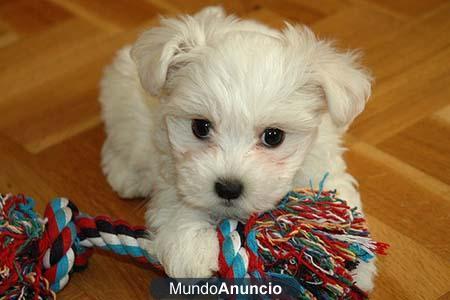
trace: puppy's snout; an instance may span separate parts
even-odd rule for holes
[[[215,182],[215,191],[218,196],[224,199],[231,200],[238,198],[242,193],[243,189],[243,186],[241,182],[237,180],[233,179],[219,179],[219,180]]]

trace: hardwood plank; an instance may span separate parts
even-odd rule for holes
[[[435,112],[431,117],[432,119],[445,124],[448,125],[450,125],[450,105],[448,105],[448,106],[440,110]]]
[[[97,100],[98,96],[97,89],[94,84],[90,88],[85,88],[86,81],[81,87],[75,84],[64,90],[59,93],[53,93],[56,99],[62,99],[49,105],[51,106],[39,106],[34,109],[32,114],[20,111],[11,113],[15,115],[16,121],[3,128],[2,132],[9,137],[22,145],[31,153],[37,153],[49,147],[96,126],[101,123],[99,114],[100,108]],[[56,92],[60,82],[54,81],[32,98],[39,103],[45,102],[45,97],[52,94],[48,88],[54,88]],[[83,73],[76,73],[77,78],[83,78],[96,83],[98,82],[98,76],[92,76],[92,72],[83,77]],[[34,126],[22,126],[25,122]],[[29,105],[30,108],[36,105]]]
[[[348,7],[352,6],[352,5],[351,1],[347,0],[319,0],[315,1],[303,0],[291,0],[294,2],[302,5],[319,12],[321,15],[328,16],[333,14]]]
[[[368,220],[374,236],[379,239],[386,241],[390,244],[387,256],[382,256],[377,260],[378,274],[376,281],[376,286],[370,299],[402,299],[406,300],[413,299],[435,299],[450,289],[450,262],[445,258],[440,257],[425,247],[423,243],[414,240],[386,224],[383,218],[377,218],[372,215],[368,215]],[[414,290],[411,287],[411,283],[415,284]]]
[[[0,87],[3,92],[0,101],[0,109],[5,109],[4,105],[13,105],[7,100],[19,95],[24,99],[29,90],[38,86],[44,85],[58,76],[63,76],[69,67],[75,65],[80,64],[78,57],[80,48],[86,47],[86,43],[92,43],[92,40],[98,39],[102,34],[97,28],[79,19],[72,19],[57,26],[53,27],[39,35],[35,35],[4,48],[0,52]],[[91,51],[91,55],[96,52]]]
[[[376,144],[394,135],[412,125],[416,122],[444,107],[450,103],[450,99],[447,96],[450,91],[450,87],[448,84],[450,77],[450,72],[446,66],[450,61],[450,46],[447,47],[431,56],[427,59],[419,63],[414,64],[409,67],[400,74],[392,77],[390,81],[386,81],[376,84],[372,98],[367,105],[366,110],[354,123],[350,131],[354,136],[369,143]]]
[[[0,48],[4,47],[10,44],[11,44],[19,39],[19,37],[17,33],[5,23],[0,20]]]
[[[64,8],[69,11],[80,19],[84,20],[88,23],[94,25],[100,29],[110,33],[124,31],[120,26],[113,22],[108,19],[102,18],[98,18],[96,13],[79,5],[75,2],[63,0],[50,0],[54,3]]]
[[[432,57],[437,53],[444,49],[449,45],[450,21],[448,17],[450,10],[450,4],[448,1],[447,4],[437,11],[423,19],[418,19],[417,22],[412,22],[399,31],[393,30],[392,35],[388,32],[384,40],[366,51],[365,62],[374,72],[378,83],[389,80],[392,76],[401,74],[406,70]]]
[[[413,183],[430,193],[438,195],[450,201],[450,186],[443,182],[413,167],[399,159],[386,153],[371,145],[353,139],[350,144],[350,150],[364,154],[365,154],[375,161],[382,163],[394,170],[401,170],[402,175],[415,182]]]
[[[102,251],[97,251],[90,259],[88,268],[81,272],[73,274],[67,288],[58,294],[59,299],[72,299],[73,295],[73,291],[72,284],[81,289],[83,295],[87,295],[88,299],[83,297],[80,299],[112,300],[110,299],[149,299],[149,285],[155,274],[151,269],[136,265],[129,259],[121,258]]]
[[[320,37],[324,37],[336,41],[337,45],[342,48],[361,49],[363,53],[368,50],[372,46],[384,38],[385,32],[398,30],[404,27],[405,22],[401,19],[395,16],[366,7],[352,6],[345,9],[343,9],[332,15],[322,19],[313,24],[312,28]]]
[[[35,172],[34,159],[19,145],[15,143],[6,137],[0,134],[0,164],[1,168],[0,177],[0,193],[24,194],[28,196],[33,197],[36,201],[36,210],[42,212],[44,209],[46,200],[53,198],[56,194],[50,183]]]
[[[58,53],[59,60],[50,60],[46,57],[30,61],[29,65],[25,63],[17,65],[15,69],[7,70],[4,82],[0,81],[0,85],[14,84],[13,81],[26,82],[32,80],[44,65],[47,69],[45,75],[31,84],[23,85],[27,88],[22,88],[16,82],[17,90],[12,86],[7,94],[0,102],[0,108],[6,114],[0,120],[0,130],[13,139],[23,145],[31,152],[38,152],[64,139],[94,126],[99,123],[98,84],[104,66],[110,63],[115,52],[124,44],[135,39],[137,32],[126,32],[118,35],[101,34],[69,50],[64,50]],[[35,125],[24,128],[24,122],[30,122]],[[65,67],[61,69],[61,60]],[[99,49],[93,53],[92,49]],[[76,60],[71,59],[76,56]],[[22,107],[27,107],[26,111]]]
[[[11,26],[14,30],[20,34],[32,34],[57,25],[61,22],[73,17],[69,12],[47,0],[41,0],[37,1],[33,0],[2,0],[0,3],[0,18]]]
[[[155,17],[159,13],[164,13],[164,11],[154,6],[149,2],[144,0],[114,0],[116,1],[100,0],[93,1],[87,0],[73,0],[71,6],[76,11],[87,11],[97,19],[103,20],[105,22],[111,23],[123,29],[131,29],[136,27]]]
[[[284,19],[294,23],[298,23],[311,24],[324,17],[326,15],[315,7],[308,6],[307,3],[303,3],[299,1],[285,1],[281,2],[277,1],[253,1],[253,7],[257,10],[262,8],[266,8],[278,14],[284,18]]]
[[[377,3],[382,6],[386,7],[386,8],[408,16],[419,16],[424,14],[435,9],[446,2],[445,0],[439,0],[419,1],[397,0],[398,1],[380,0],[374,0],[373,2]]]
[[[87,63],[81,68],[65,74],[59,80],[53,79],[49,83],[26,92],[27,98],[21,97],[9,100],[9,105],[3,105],[4,111],[8,113],[8,117],[3,119],[0,123],[4,127],[0,130],[12,139],[24,146],[28,151],[36,153],[50,146],[96,125],[100,122],[99,113],[98,93],[97,88],[102,69],[109,60],[110,56],[103,59],[98,58],[91,63]],[[23,126],[24,122],[34,126]],[[22,107],[16,103],[23,103]],[[24,111],[23,106],[29,108]]]
[[[208,5],[222,5],[228,12],[232,12],[242,16],[262,10],[269,10],[276,14],[281,16],[286,20],[296,23],[301,23],[310,24],[326,16],[331,14],[348,5],[347,1],[325,0],[317,1],[295,0],[280,1],[262,0],[239,1],[227,0],[225,1],[209,0],[187,1],[179,0],[170,0],[169,2],[173,5],[181,9],[182,12],[187,13],[192,13]]]
[[[246,18],[252,19],[266,24],[274,28],[281,29],[285,27],[285,23],[283,17],[275,12],[265,8],[259,8],[261,9],[254,10],[245,15]]]
[[[447,184],[450,184],[450,144],[444,141],[450,139],[450,124],[443,123],[427,118],[407,128],[398,134],[384,141],[378,145],[378,148],[397,157],[408,164],[434,177]]]

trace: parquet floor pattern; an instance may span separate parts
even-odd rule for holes
[[[350,150],[346,156],[350,170],[358,180],[372,232],[376,238],[391,243],[390,255],[379,260],[379,277],[371,299],[450,299],[450,2],[443,0],[417,1],[363,0],[287,0],[240,0],[221,3],[227,10],[242,16],[256,19],[275,27],[283,27],[283,20],[309,24],[320,36],[336,38],[340,47],[361,48],[365,52],[364,62],[373,72],[376,79],[371,100],[366,110],[353,125],[348,135],[347,144]],[[83,211],[93,214],[105,214],[143,224],[144,200],[122,200],[113,193],[103,177],[99,165],[99,154],[104,135],[99,116],[98,85],[102,70],[119,47],[133,41],[142,30],[157,23],[158,14],[172,15],[181,12],[193,12],[206,5],[218,3],[212,0],[110,0],[0,0],[0,191],[22,192],[41,200],[38,207],[41,212],[46,201],[57,195],[73,198]],[[148,282],[157,273],[101,252],[92,258],[88,271],[73,275],[70,284],[60,295],[60,299],[148,299]]]

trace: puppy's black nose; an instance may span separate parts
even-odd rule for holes
[[[241,194],[243,190],[243,186],[241,182],[236,180],[230,179],[219,179],[219,180],[215,182],[215,191],[219,197],[223,198],[224,199],[232,200],[238,198]]]

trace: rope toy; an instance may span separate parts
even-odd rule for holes
[[[352,272],[361,260],[367,262],[374,258],[375,253],[384,254],[388,244],[376,242],[371,239],[363,217],[360,212],[347,206],[345,201],[337,198],[335,191],[323,191],[321,187],[318,192],[312,189],[298,189],[287,194],[275,209],[250,217],[246,224],[231,220],[225,220],[216,228],[220,247],[218,276],[225,278],[277,278],[289,281],[289,285],[294,288],[300,299],[364,299],[368,296],[353,283]],[[130,256],[138,262],[161,268],[157,260],[150,256],[143,246],[148,239],[145,227],[131,225],[121,220],[114,221],[104,216],[92,217],[79,212],[76,206],[69,199],[57,198],[49,203],[42,219],[34,210],[34,200],[24,195],[0,195],[0,299],[55,299],[55,293],[61,290],[68,282],[70,273],[84,269],[95,246],[122,255]]]

